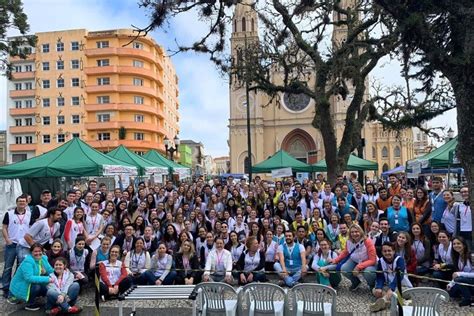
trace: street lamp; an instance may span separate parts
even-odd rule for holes
[[[454,137],[454,130],[450,127],[448,131],[447,130],[448,141],[452,140]]]
[[[172,145],[172,141],[167,138],[165,135],[164,142],[166,154],[167,155],[168,155],[168,151],[170,155],[170,160],[174,161],[173,160],[173,157],[174,153],[178,151],[178,148],[180,144],[180,140],[177,135],[174,138],[173,143],[174,141],[174,148]]]

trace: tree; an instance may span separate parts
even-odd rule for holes
[[[394,32],[391,19],[386,19],[379,8],[369,0],[357,0],[343,1],[339,0],[279,1],[238,1],[237,6],[249,6],[257,12],[258,18],[263,24],[259,41],[252,41],[242,52],[238,60],[231,60],[226,49],[226,35],[232,25],[232,12],[237,2],[228,0],[193,2],[181,1],[143,0],[139,3],[144,7],[151,9],[151,22],[147,27],[137,30],[140,36],[156,28],[164,26],[167,21],[173,17],[196,9],[200,19],[209,23],[209,31],[191,46],[178,46],[178,52],[191,50],[209,54],[212,61],[233,80],[252,81],[252,89],[263,91],[271,97],[272,102],[278,103],[280,93],[305,94],[315,100],[315,113],[312,125],[321,132],[325,149],[329,180],[335,180],[335,176],[345,170],[349,156],[361,143],[361,131],[367,118],[372,102],[366,99],[368,75],[382,57],[390,53],[398,43]],[[351,98],[344,121],[345,125],[340,145],[336,137],[335,122],[331,107],[331,98],[339,97],[345,100],[351,92]],[[341,41],[331,41],[331,33],[333,29],[346,31],[345,39]],[[274,77],[275,69],[279,75]],[[243,67],[246,73],[242,76]]]
[[[29,30],[29,26],[27,22],[27,17],[23,10],[23,5],[21,0],[0,0],[0,70],[4,71],[9,77],[11,70],[10,64],[8,62],[8,57],[15,57],[26,58],[31,52],[28,47],[34,47],[36,44],[36,37],[26,35]],[[7,39],[7,32],[12,29],[17,29],[22,36],[16,37],[11,39]]]
[[[398,27],[401,45],[397,52],[405,59],[405,64],[415,70],[408,77],[421,81],[422,85],[419,90],[428,95],[439,92],[436,78],[442,76],[448,80],[454,94],[454,102],[450,102],[451,98],[446,99],[447,108],[457,108],[458,140],[457,154],[464,168],[468,181],[470,192],[471,205],[474,205],[474,130],[472,126],[474,117],[474,2],[469,0],[450,0],[440,1],[428,0],[406,1],[374,0]],[[398,118],[395,123],[413,122],[417,123],[425,121],[426,117],[438,115],[437,111],[412,111],[408,102],[405,107],[400,107],[392,111]]]

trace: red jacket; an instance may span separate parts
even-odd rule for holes
[[[115,284],[111,284],[110,280],[109,280],[107,272],[107,268],[103,262],[100,262],[99,265],[99,272],[102,282],[108,286],[109,288],[119,284],[122,280],[126,278],[128,275],[125,265],[122,262],[121,270],[121,274],[119,278]]]

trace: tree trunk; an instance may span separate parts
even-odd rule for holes
[[[457,150],[457,154],[464,168],[466,178],[468,182],[470,196],[471,210],[474,205],[474,129],[472,125],[474,122],[474,70],[469,69],[473,67],[459,67],[455,73],[448,77],[452,85],[456,97],[457,107],[458,142]],[[474,228],[474,217],[472,217],[472,224]],[[474,241],[474,229],[472,235]]]

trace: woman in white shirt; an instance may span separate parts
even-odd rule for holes
[[[474,269],[472,265],[471,258],[468,245],[465,239],[461,237],[455,237],[452,242],[452,253],[454,270],[452,282],[447,287],[451,297],[462,296],[462,300],[459,304],[460,307],[466,306],[470,306],[472,301],[471,298],[474,293],[474,287],[458,284],[462,283],[474,285]]]
[[[134,284],[143,285],[147,283],[144,277],[144,272],[151,268],[151,260],[149,252],[144,248],[145,244],[144,239],[140,237],[141,238],[136,239],[133,249],[129,252],[127,254],[124,261],[125,266],[127,269],[128,274],[132,279]]]
[[[316,273],[316,283],[330,286],[334,288],[338,287],[338,286],[341,281],[341,276],[339,272],[333,271],[331,273],[327,272],[330,270],[334,270],[335,266],[330,264],[329,261],[333,260],[337,257],[337,253],[331,250],[331,244],[328,239],[324,239],[319,242],[319,250],[313,258],[311,268],[318,273]]]
[[[231,285],[233,281],[232,274],[232,256],[230,252],[224,248],[224,242],[222,238],[218,237],[215,241],[215,248],[210,251],[207,260],[206,258],[205,270],[202,278],[204,282],[210,281],[217,282],[221,282],[223,281]]]
[[[438,240],[439,244],[437,248],[437,255],[435,258],[433,268],[433,278],[441,279],[448,281],[451,279],[453,271],[452,270],[452,266],[453,262],[451,254],[452,252],[452,244],[451,244],[448,232],[442,230],[438,234]],[[442,282],[438,282],[441,288],[446,288],[446,283]]]
[[[176,271],[171,271],[173,260],[172,256],[167,253],[167,248],[165,243],[160,243],[156,252],[153,256],[151,260],[151,268],[144,273],[144,277],[146,281],[146,285],[172,285],[177,274]]]

